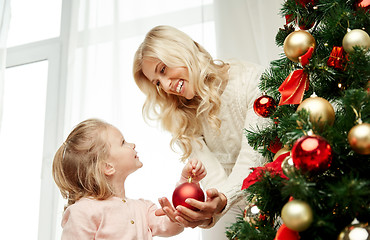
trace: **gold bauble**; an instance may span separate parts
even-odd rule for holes
[[[244,221],[248,222],[250,224],[256,224],[259,220],[261,215],[260,210],[256,204],[250,203],[245,207],[243,217]]]
[[[370,124],[368,123],[361,123],[351,128],[351,129],[348,134],[348,141],[351,147],[356,153],[364,155],[369,155],[370,153]]]
[[[284,43],[284,51],[287,58],[294,62],[299,62],[299,57],[305,54],[308,50],[311,47],[315,48],[316,46],[316,42],[314,38],[309,32],[302,30],[298,30],[291,33],[285,38]]]
[[[274,161],[281,155],[290,151],[290,150],[285,147],[281,148],[278,152],[277,151],[273,158],[273,162]]]
[[[325,122],[329,125],[333,125],[335,118],[335,114],[334,110],[332,106],[326,99],[319,97],[315,96],[306,99],[298,106],[297,111],[298,112],[304,109],[308,112],[309,112],[309,119],[312,123],[316,123],[320,128],[323,127]],[[301,122],[298,122],[298,125],[301,126]]]
[[[308,229],[311,224],[313,220],[313,215],[311,207],[305,202],[300,200],[292,200],[287,203],[286,203],[282,209],[281,216],[282,219],[285,225],[291,230],[300,232],[305,230]]]
[[[285,176],[287,176],[294,172],[295,170],[295,168],[293,160],[291,157],[292,156],[289,156],[285,158],[281,164],[281,167],[283,172]]]
[[[342,41],[342,43],[344,50],[348,53],[352,52],[354,51],[353,47],[356,46],[362,47],[366,49],[368,49],[370,46],[370,38],[368,34],[364,31],[360,29],[353,29],[355,30],[350,30],[344,37]]]
[[[352,224],[346,227],[340,234],[337,239],[338,240],[370,240],[370,226],[367,224],[369,223],[359,223],[355,224]]]

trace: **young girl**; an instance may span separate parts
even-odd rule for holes
[[[53,165],[53,177],[62,194],[68,201],[62,220],[62,239],[107,239],[111,240],[116,239],[124,240],[129,239],[152,239],[152,235],[166,237],[176,235],[183,231],[182,226],[172,221],[164,214],[162,209],[157,209],[156,205],[150,201],[141,199],[135,200],[126,198],[124,185],[127,176],[143,166],[135,150],[135,144],[127,142],[119,130],[113,126],[98,119],[89,119],[78,124],[55,154]],[[194,159],[185,164],[180,182],[185,182],[187,176],[193,175],[193,181],[197,182],[205,176],[205,170],[201,163]]]
[[[133,73],[136,84],[147,97],[143,107],[143,114],[146,119],[157,119],[165,129],[172,133],[172,144],[179,144],[183,152],[183,159],[190,157],[199,159],[205,166],[208,174],[202,181],[202,185],[206,190],[208,198],[205,203],[196,203],[190,199],[190,204],[202,210],[194,211],[180,206],[173,210],[167,200],[160,202],[162,207],[166,207],[175,220],[187,227],[194,227],[198,226],[211,229],[202,231],[202,239],[226,239],[225,229],[244,208],[242,185],[243,180],[251,172],[251,168],[263,165],[265,161],[261,155],[250,146],[244,133],[244,129],[250,129],[261,123],[261,119],[254,113],[253,106],[255,99],[262,95],[258,87],[260,77],[264,70],[261,66],[251,63],[233,60],[228,62],[217,61],[199,44],[182,31],[170,26],[157,26],[150,30],[136,52],[133,64]],[[211,215],[214,221],[209,221]],[[212,225],[218,221],[216,227]]]

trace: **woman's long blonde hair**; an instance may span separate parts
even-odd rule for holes
[[[168,26],[157,26],[148,32],[143,42],[139,47],[135,54],[133,66],[133,73],[136,84],[147,97],[142,110],[143,115],[145,120],[159,120],[163,128],[172,133],[171,148],[177,141],[184,152],[182,161],[189,157],[192,151],[192,147],[191,142],[197,137],[201,135],[202,124],[206,121],[213,127],[219,131],[221,123],[217,115],[220,109],[220,91],[226,82],[223,78],[229,66],[221,61],[215,61],[209,53],[200,45],[183,32],[175,28]],[[194,89],[197,95],[192,99],[187,101],[184,97],[168,94],[150,82],[142,72],[142,60],[145,58],[155,58],[160,60],[166,65],[170,67],[186,67],[189,72],[189,79],[194,82]]]
[[[109,157],[110,147],[104,139],[105,130],[112,125],[97,119],[88,119],[77,125],[69,135],[66,140],[57,151],[54,157],[53,166],[53,177],[63,197],[68,200],[65,208],[74,203],[83,197],[92,197],[99,200],[106,199],[113,195],[113,189],[107,180],[102,169],[102,163]]]

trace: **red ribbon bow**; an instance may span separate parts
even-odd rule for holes
[[[279,104],[279,105],[292,104],[300,104],[302,101],[304,93],[309,87],[308,74],[302,69],[298,69],[289,74],[288,76],[281,85],[278,90],[281,94],[281,98]],[[304,66],[308,64],[309,60],[312,56],[314,49],[313,47],[310,47],[306,53],[299,58],[301,65]]]

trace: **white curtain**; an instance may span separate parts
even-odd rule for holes
[[[67,52],[66,83],[66,95],[65,124],[64,131],[66,136],[77,123],[88,118],[99,118],[111,123],[120,129],[127,141],[135,143],[138,154],[144,166],[128,178],[126,184],[126,195],[130,198],[142,198],[150,200],[158,205],[158,198],[164,196],[170,199],[176,183],[180,177],[180,173],[183,165],[179,160],[180,156],[169,148],[170,137],[169,133],[162,131],[154,122],[151,126],[144,122],[141,111],[145,98],[134,82],[132,75],[132,65],[134,53],[148,31],[154,26],[164,24],[178,27],[192,36],[211,51],[215,53],[214,31],[210,1],[188,0],[138,0],[134,1],[120,0],[72,0],[70,4],[70,23],[65,48]],[[170,239],[199,239],[199,229],[186,229],[184,233]]]
[[[275,44],[275,36],[279,28],[282,28],[285,23],[285,19],[279,16],[279,12],[284,0],[214,0],[215,10],[215,19],[217,39],[217,49],[218,57],[222,59],[237,58],[260,64],[267,67],[271,61],[279,58],[279,54],[283,52],[281,48],[278,48]]]
[[[9,26],[10,18],[10,0],[1,0],[0,3],[0,130],[1,132],[1,127],[3,107],[3,101],[4,81],[4,74],[6,66],[6,45]]]
[[[134,1],[116,0],[72,0],[70,4],[70,25],[68,29],[66,49],[67,53],[66,82],[65,136],[79,122],[87,118],[96,117],[110,122],[121,130],[127,141],[136,143],[140,159],[145,165],[127,179],[126,192],[129,198],[144,198],[157,203],[159,197],[165,196],[171,199],[174,186],[179,178],[183,164],[179,160],[180,155],[172,151],[169,147],[170,135],[153,123],[149,125],[142,120],[141,109],[145,97],[135,85],[132,75],[132,62],[135,51],[148,31],[156,25],[165,24],[174,26],[184,31],[201,44],[217,59],[239,58],[267,65],[268,61],[275,58],[279,50],[274,44],[274,32],[283,25],[278,23],[280,19],[277,14],[279,4],[271,0],[159,0],[138,0]],[[184,233],[169,239],[200,239],[199,229],[186,229]],[[266,1],[268,6],[264,8]]]

